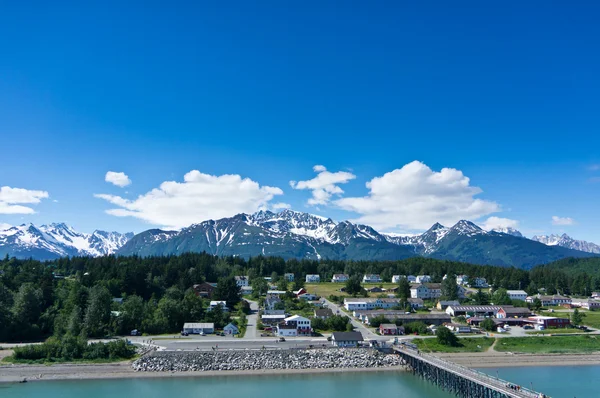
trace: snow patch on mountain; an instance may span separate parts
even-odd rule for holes
[[[545,244],[549,246],[559,246],[572,249],[586,252],[591,253],[600,254],[600,246],[594,243],[581,240],[577,240],[570,237],[569,235],[565,234],[561,235],[553,234],[551,235],[537,235],[532,237],[532,240]]]
[[[490,231],[501,233],[518,237],[524,237],[521,232],[513,228],[509,227],[496,227],[498,228],[494,228]]]

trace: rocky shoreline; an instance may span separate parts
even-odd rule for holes
[[[373,368],[396,367],[401,365],[401,360],[397,355],[384,353],[371,349],[362,348],[357,349],[318,349],[296,350],[225,351],[209,352],[175,352],[159,351],[151,353],[133,362],[132,369],[137,372],[179,372],[232,371],[294,369],[302,370],[311,369],[358,368]]]

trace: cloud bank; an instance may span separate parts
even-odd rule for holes
[[[552,216],[552,224],[555,225],[566,226],[575,224],[575,220],[569,217],[566,217]]]
[[[365,184],[369,191],[368,195],[363,197],[348,197],[335,200],[334,204],[342,209],[360,214],[355,221],[367,224],[382,230],[396,229],[409,230],[426,229],[436,222],[451,226],[461,219],[476,220],[482,217],[502,210],[497,202],[474,198],[482,192],[480,188],[470,185],[470,179],[459,170],[451,168],[444,168],[438,172],[434,171],[422,162],[414,161],[398,169],[387,173],[380,177],[376,177]]]
[[[202,173],[197,170],[193,170],[184,175],[184,182],[168,181],[164,182],[158,187],[134,200],[130,200],[119,196],[104,194],[93,195],[118,207],[105,211],[111,215],[121,217],[133,217],[149,223],[172,229],[178,229],[210,219],[216,219],[232,216],[239,213],[250,213],[269,207],[270,202],[275,196],[284,194],[282,190],[276,187],[262,186],[248,178],[243,178],[239,175],[226,175],[216,176]],[[274,206],[281,208],[288,205],[279,203]]]
[[[337,185],[344,184],[356,178],[354,174],[342,171],[331,173],[322,165],[316,165],[312,168],[314,172],[318,173],[316,177],[310,180],[302,181],[290,181],[290,185],[293,189],[302,190],[312,190],[312,197],[307,201],[308,205],[314,206],[319,205],[325,205],[329,203],[333,195],[340,195],[345,192]]]
[[[28,206],[22,206],[25,204],[37,204],[41,202],[41,200],[50,197],[47,191],[31,190],[20,188],[13,188],[8,186],[0,187],[0,214],[34,214],[35,210]]]

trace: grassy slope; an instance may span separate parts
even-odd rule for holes
[[[497,352],[513,352],[541,354],[562,353],[590,353],[600,351],[600,336],[591,335],[583,336],[563,336],[541,337],[523,337],[505,338],[499,339],[498,343],[494,347]]]
[[[462,346],[452,347],[441,345],[436,338],[418,339],[414,339],[413,341],[419,348],[421,350],[425,352],[440,352],[447,353],[470,352],[485,352],[493,343],[495,339],[491,338],[484,337],[480,338],[458,338]]]

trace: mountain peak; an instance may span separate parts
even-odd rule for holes
[[[518,237],[524,237],[521,232],[511,227],[496,227],[491,230],[491,231],[499,233],[501,233]]]
[[[469,234],[485,233],[485,231],[475,224],[474,223],[467,220],[461,220],[455,224],[451,229],[452,230],[460,234],[466,234],[471,235]]]

